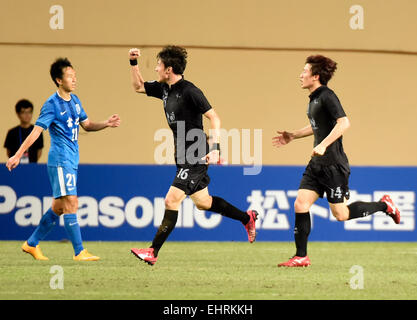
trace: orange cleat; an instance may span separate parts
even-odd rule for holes
[[[48,258],[44,256],[39,246],[39,244],[35,247],[29,246],[27,242],[28,241],[25,241],[21,248],[23,252],[28,253],[32,255],[34,259],[39,260],[49,260]]]
[[[85,249],[83,249],[77,256],[73,256],[73,260],[80,261],[96,261],[100,259],[98,256],[95,256],[91,254]]]

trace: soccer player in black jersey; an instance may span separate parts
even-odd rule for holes
[[[208,186],[210,179],[207,173],[208,165],[218,163],[220,156],[219,136],[220,128],[220,119],[205,97],[201,90],[192,83],[184,79],[183,74],[187,61],[187,53],[184,48],[177,46],[166,46],[157,54],[157,64],[155,70],[159,77],[157,81],[144,82],[136,61],[140,55],[140,51],[135,48],[129,51],[133,89],[137,92],[163,100],[164,109],[169,126],[174,134],[175,150],[175,158],[177,169],[173,182],[165,198],[165,211],[163,220],[154,238],[150,248],[142,249],[131,248],[131,251],[135,256],[151,265],[156,263],[159,251],[171,232],[175,227],[177,220],[179,207],[184,199],[189,195],[199,210],[208,210],[242,222],[248,234],[248,240],[252,243],[256,238],[255,222],[259,213],[251,210],[246,212],[240,210],[219,197],[209,195]],[[210,120],[213,144],[209,148],[206,135],[203,130],[202,115]]]
[[[350,171],[348,159],[343,149],[342,136],[349,127],[350,123],[335,93],[327,87],[327,83],[332,77],[337,67],[337,63],[330,59],[321,55],[316,55],[307,57],[305,66],[300,76],[301,87],[310,91],[310,100],[307,113],[310,124],[298,130],[292,132],[284,131],[277,131],[279,135],[273,138],[273,146],[280,147],[287,144],[296,139],[314,135],[314,147],[311,154],[311,159],[306,168],[302,178],[294,205],[295,209],[295,222],[294,235],[296,247],[296,254],[289,260],[278,265],[288,267],[306,267],[312,263],[307,255],[307,243],[311,225],[309,210],[316,200],[325,193],[332,213],[338,221],[342,221],[364,217],[379,211],[383,211],[391,217],[396,224],[400,224],[400,213],[389,196],[385,195],[377,202],[364,202],[358,201],[347,205],[349,194],[348,182]]]

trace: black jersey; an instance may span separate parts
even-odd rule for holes
[[[329,134],[335,126],[338,118],[345,117],[346,115],[341,105],[339,100],[334,92],[326,86],[323,85],[317,89],[309,96],[310,100],[307,113],[314,135],[314,147],[321,143]],[[348,163],[347,157],[343,149],[342,140],[342,136],[328,146],[324,155],[322,156],[314,156],[311,161],[314,163],[328,165],[338,163]]]
[[[169,126],[173,132],[175,145],[175,159],[177,164],[187,164],[206,163],[200,159],[207,154],[208,147],[206,136],[203,130],[203,122],[202,115],[212,108],[201,90],[192,83],[186,80],[182,79],[170,87],[166,84],[155,81],[145,82],[145,86],[146,94],[163,100],[163,103],[167,121]]]

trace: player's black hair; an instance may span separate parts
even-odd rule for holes
[[[158,53],[157,58],[161,60],[166,68],[168,67],[172,67],[174,74],[182,75],[186,67],[187,61],[187,52],[184,48],[177,46],[166,46]]]
[[[52,79],[57,87],[59,87],[59,85],[56,80],[56,78],[62,79],[64,73],[64,69],[68,67],[70,67],[72,68],[71,62],[66,58],[58,58],[51,66],[50,70],[50,74]]]
[[[20,113],[22,109],[26,109],[30,108],[33,113],[33,111],[34,107],[32,103],[28,100],[26,99],[22,99],[18,101],[15,106],[16,113]]]
[[[313,55],[308,57],[307,56],[306,63],[307,63],[311,65],[311,74],[314,75],[319,75],[319,80],[322,85],[327,85],[328,82],[332,77],[337,68],[337,63],[331,59],[321,55]]]

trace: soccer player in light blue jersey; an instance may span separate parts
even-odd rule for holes
[[[83,247],[80,229],[76,213],[78,209],[77,186],[77,172],[79,160],[78,138],[79,126],[88,131],[98,131],[110,127],[119,127],[120,119],[116,113],[103,122],[93,122],[89,120],[78,97],[72,93],[75,89],[76,83],[76,74],[68,58],[59,58],[51,66],[50,73],[53,80],[58,89],[45,103],[42,108],[33,130],[23,143],[14,156],[9,159],[6,164],[9,171],[17,167],[23,154],[36,140],[43,130],[49,129],[51,144],[48,157],[48,174],[53,191],[53,198],[52,206],[43,216],[38,226],[30,237],[22,246],[22,250],[30,254],[37,260],[49,260],[42,253],[39,246],[39,241],[45,238],[58,222],[61,215],[63,215],[65,228],[74,248],[73,260],[84,261],[92,261],[99,260],[99,257],[92,255]]]

